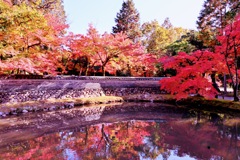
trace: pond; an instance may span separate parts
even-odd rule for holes
[[[135,159],[143,160],[160,159],[180,160],[211,159],[216,160],[224,159],[235,160],[240,159],[240,124],[239,113],[218,113],[174,106],[166,104],[144,103],[125,103],[123,104],[88,106],[52,112],[27,114],[0,119],[0,160],[29,159],[56,159],[77,160],[100,159]]]

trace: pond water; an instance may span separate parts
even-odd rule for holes
[[[128,103],[130,104],[116,105],[118,110],[112,106],[93,106],[92,112],[87,115],[83,115],[89,107],[83,108],[75,108],[71,110],[65,110],[54,112],[28,114],[16,117],[12,117],[0,119],[0,126],[5,127],[5,130],[0,127],[0,160],[29,159],[47,159],[86,160],[98,159],[149,160],[156,159],[185,160],[206,159],[219,160],[223,159],[232,160],[240,159],[240,121],[238,113],[217,113],[173,106],[164,104],[144,104]],[[93,113],[97,108],[98,112]],[[101,114],[98,113],[101,109]]]

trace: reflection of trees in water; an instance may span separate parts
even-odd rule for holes
[[[58,133],[48,135],[11,146],[0,155],[0,159],[15,159],[19,157],[26,159],[42,158],[47,159],[55,158],[62,159],[66,159],[71,157],[75,159],[79,158],[84,159],[139,159],[141,157],[145,158],[156,159],[160,155],[165,159],[169,158],[172,155],[171,150],[180,157],[186,155],[200,159],[220,158],[229,159],[239,159],[239,152],[240,124],[238,119],[233,119],[222,114],[211,113],[195,111],[189,111],[189,113],[186,112],[183,119],[164,121],[134,121],[136,120],[130,121],[114,123],[107,123],[83,127],[77,130],[67,131],[62,131]]]
[[[193,157],[205,159],[210,159],[215,157],[221,157],[225,159],[239,159],[239,145],[240,145],[239,141],[239,137],[240,129],[239,131],[240,120],[236,118],[235,122],[230,125],[226,125],[226,122],[230,121],[229,117],[221,114],[193,111],[187,114],[195,118],[190,118],[186,120],[178,122],[169,123],[170,131],[164,138],[164,141],[173,146],[175,145],[180,146],[177,152],[180,157],[186,153]]]

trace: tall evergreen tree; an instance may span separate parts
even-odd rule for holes
[[[202,39],[205,45],[211,47],[215,45],[216,43],[216,35],[222,32],[222,29],[233,20],[237,13],[239,13],[240,9],[240,4],[239,0],[206,0],[203,5],[203,9],[201,11],[197,21],[197,26],[201,34],[200,35],[200,39]]]
[[[131,39],[135,42],[137,42],[141,36],[140,25],[140,21],[139,23],[140,18],[139,13],[135,7],[133,0],[127,0],[126,2],[124,1],[122,5],[122,7],[119,13],[117,13],[117,17],[115,18],[116,26],[114,26],[112,30],[114,34],[115,33],[123,32],[124,33]]]

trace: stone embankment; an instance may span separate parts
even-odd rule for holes
[[[186,105],[193,108],[212,110],[220,112],[227,112],[231,111],[236,112],[240,112],[240,103],[223,100],[214,99],[212,100],[207,100],[201,97],[189,97],[188,99],[177,101],[170,95],[166,94],[160,90],[160,86],[159,81],[162,77],[150,78],[146,78],[142,77],[138,78],[128,77],[82,77],[68,76],[46,77],[30,77],[33,79],[22,79],[23,77],[12,79],[13,77],[0,77],[0,117],[5,117],[9,115],[16,115],[30,112],[45,111],[51,111],[71,108],[82,105],[91,104],[101,104],[116,103],[125,101],[130,102],[161,102],[178,105]]]
[[[147,96],[161,93],[159,83],[160,78],[149,78],[115,77],[64,77],[58,76],[60,77],[48,77],[40,79],[14,79],[2,78],[0,81],[0,98],[1,108],[8,108],[7,111],[4,112],[0,110],[0,116],[4,116],[10,114],[24,113],[29,112],[41,110],[46,110],[48,111],[65,108],[71,108],[75,106],[71,99],[78,99],[91,98],[95,99],[98,97],[104,97],[111,96],[124,97],[132,95],[140,95]],[[43,108],[34,106],[25,106],[21,108],[12,108],[6,107],[7,104],[15,104],[20,102],[23,103],[31,101],[36,101],[40,102],[46,100],[55,100],[60,100],[69,99],[71,100],[66,103],[59,105],[51,105],[47,107]],[[111,101],[116,102],[122,101],[121,97],[113,100]],[[110,102],[112,98],[107,97],[106,103]],[[82,102],[78,104],[83,104]],[[84,103],[88,103],[87,101]]]
[[[15,102],[37,101],[41,100],[52,99],[79,98],[95,97],[104,96],[125,96],[135,94],[156,94],[160,93],[159,79],[147,79],[141,78],[141,80],[137,80],[133,78],[128,78],[118,79],[114,78],[98,78],[86,80],[76,79],[43,79],[35,80],[37,79],[25,80],[26,79],[18,80],[14,80],[10,79],[4,80],[0,80],[0,103]]]

